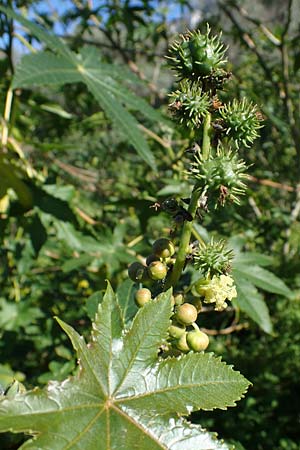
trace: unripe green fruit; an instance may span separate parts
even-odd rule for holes
[[[146,279],[147,279],[147,272],[146,267],[142,264],[138,262],[135,262],[131,264],[128,269],[128,275],[131,280],[136,282],[137,281],[142,281]]]
[[[145,288],[142,288],[135,292],[135,301],[138,307],[141,307],[151,300],[151,292],[149,289]]]
[[[167,258],[164,262],[169,266],[174,266],[175,262],[176,262],[176,258]]]
[[[191,350],[198,352],[205,350],[208,347],[209,343],[209,339],[207,335],[203,332],[199,330],[194,330],[189,332],[188,331],[186,338],[187,343]]]
[[[160,261],[160,258],[157,256],[153,254],[150,254],[146,259],[146,265],[149,266],[152,262],[156,261]]]
[[[197,320],[197,314],[198,316],[197,310],[194,305],[193,305],[189,303],[184,303],[177,308],[176,315],[176,320],[180,323],[184,325],[190,325]]]
[[[184,300],[184,298],[182,294],[175,294],[174,299],[174,301],[176,306],[181,306],[179,305],[183,304]]]
[[[175,248],[173,243],[168,239],[164,238],[162,238],[157,240],[153,243],[152,250],[155,255],[162,258],[167,258],[173,256],[175,252]]]
[[[210,281],[209,279],[202,278],[195,283],[193,287],[192,293],[197,296],[201,296],[205,295],[205,288],[209,285]]]
[[[148,273],[151,279],[154,280],[161,280],[165,278],[167,274],[167,268],[164,263],[163,263],[159,261],[153,261],[148,268]]]
[[[177,339],[179,339],[185,332],[185,327],[177,326],[179,325],[172,324],[169,328],[169,335],[174,338]]]
[[[187,343],[186,337],[187,335],[186,331],[178,340],[176,343],[176,347],[183,352],[188,352],[190,349]]]

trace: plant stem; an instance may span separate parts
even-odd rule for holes
[[[188,211],[191,215],[193,217],[193,221],[185,221],[183,227],[178,251],[175,264],[165,284],[164,291],[173,286],[174,287],[178,281],[184,268],[186,260],[186,257],[189,251],[189,245],[192,232],[193,228],[193,224],[198,206],[198,202],[201,192],[198,188],[194,187],[190,201]],[[209,157],[210,151],[210,131],[211,117],[208,113],[204,121],[203,128],[202,151],[203,158],[206,159]]]
[[[202,155],[204,160],[206,160],[209,158],[210,152],[211,143],[210,140],[210,135],[211,119],[211,115],[209,114],[207,114],[204,120],[203,129],[202,151]]]
[[[9,127],[9,122],[11,113],[13,98],[13,92],[11,88],[9,88],[7,92],[4,111],[3,120],[2,132],[1,139],[1,143],[4,151],[7,144],[8,139]]]

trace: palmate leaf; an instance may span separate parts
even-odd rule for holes
[[[125,332],[121,311],[112,289],[109,285],[93,324],[91,339],[89,344],[70,326],[61,321],[59,323],[70,338],[79,358],[79,370],[75,376],[62,382],[50,382],[45,390],[35,389],[24,394],[17,394],[12,400],[4,397],[0,400],[0,431],[25,432],[35,436],[22,445],[21,449],[34,450],[38,449],[49,450],[75,449],[94,450],[132,450],[136,449],[151,450],[229,450],[228,446],[198,425],[193,425],[181,417],[199,409],[228,408],[244,395],[249,383],[245,378],[212,354],[200,354],[190,353],[179,358],[158,359],[158,348],[166,340],[171,314],[171,291],[163,294],[143,307],[136,315],[130,330]]]
[[[120,79],[120,70],[112,65],[100,62],[98,51],[92,47],[83,48],[79,54],[72,52],[62,40],[44,30],[40,27],[9,9],[0,6],[0,11],[2,11],[22,24],[31,31],[31,33],[47,45],[54,53],[43,51],[24,56],[17,66],[13,82],[13,88],[26,88],[34,86],[51,85],[62,85],[66,83],[83,82],[88,88],[107,115],[112,121],[116,127],[128,140],[134,146],[138,153],[151,167],[155,169],[155,159],[145,139],[138,126],[138,122],[132,114],[128,112],[123,105],[140,112],[151,120],[160,121],[164,120],[159,112],[154,109],[123,85]],[[126,70],[123,77],[126,82]]]
[[[250,282],[244,278],[240,278],[235,276],[235,282],[237,289],[237,299],[234,299],[234,305],[238,306],[245,313],[255,322],[267,333],[272,333],[273,328],[268,308],[261,293],[259,293],[255,286]]]
[[[267,333],[272,333],[273,329],[271,320],[267,305],[263,297],[256,287],[271,293],[282,295],[289,297],[291,292],[284,282],[270,271],[259,266],[266,266],[272,264],[272,258],[268,256],[257,253],[245,252],[241,252],[236,255],[233,262],[232,272],[237,289],[237,299],[234,300],[234,304],[240,308],[244,312]]]
[[[281,295],[288,297],[291,296],[291,291],[281,279],[271,272],[257,265],[241,265],[234,267],[234,273],[246,279],[251,282],[256,286],[268,292]]]

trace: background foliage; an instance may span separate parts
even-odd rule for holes
[[[174,128],[168,118],[167,107],[173,79],[163,57],[174,35],[190,26],[205,29],[207,20],[214,31],[218,31],[222,23],[223,37],[229,45],[234,75],[225,96],[239,98],[245,96],[257,103],[266,121],[254,150],[244,150],[244,159],[251,165],[249,191],[239,208],[232,206],[205,218],[197,230],[203,238],[214,235],[230,237],[237,255],[235,271],[244,271],[244,283],[253,283],[245,289],[247,303],[228,314],[220,313],[217,320],[211,319],[208,311],[201,325],[215,335],[209,348],[240,370],[254,385],[239,407],[223,412],[194,414],[193,420],[218,431],[222,438],[235,439],[237,448],[268,450],[299,449],[299,414],[297,410],[300,336],[300,281],[299,114],[299,2],[256,1],[254,10],[249,1],[187,2],[135,2],[127,1],[71,2],[62,10],[50,10],[43,1],[6,1],[4,5],[28,11],[30,19],[63,36],[68,47],[20,25],[14,18],[0,14],[1,54],[0,108],[3,114],[0,161],[0,260],[1,293],[0,298],[0,383],[4,388],[15,376],[29,388],[37,383],[43,385],[50,379],[62,380],[74,369],[75,363],[69,343],[52,318],[55,314],[85,335],[105,287],[105,279],[109,277],[114,288],[130,297],[132,286],[126,279],[126,268],[130,262],[139,259],[154,239],[170,233],[170,218],[164,213],[156,213],[148,206],[171,195],[184,196],[185,148],[192,138],[186,131]],[[273,272],[289,286],[292,294],[279,284],[268,285],[270,274],[251,280],[254,263]],[[68,76],[55,76],[49,83],[49,70],[63,64],[68,70]],[[35,84],[33,77],[47,63],[47,82]],[[86,82],[79,69],[86,59],[90,77]],[[3,448],[16,448],[15,440],[7,436]],[[135,305],[128,302],[128,317],[133,317]],[[91,76],[96,73],[103,85],[94,84]],[[18,71],[17,63],[24,52],[28,53]],[[15,71],[14,95],[9,88]],[[41,57],[43,65],[33,64]],[[45,53],[31,53],[38,49]]]

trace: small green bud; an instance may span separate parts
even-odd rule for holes
[[[179,326],[172,323],[172,324],[169,328],[169,335],[174,338],[177,339],[179,339],[185,332],[185,327]]]
[[[182,294],[175,294],[174,299],[174,301],[176,306],[181,306],[179,305],[183,304],[184,300],[184,298]]]
[[[175,317],[178,322],[184,325],[190,325],[196,321],[197,319],[197,314],[198,316],[197,310],[194,305],[193,305],[189,303],[185,303],[181,305],[177,308],[177,309]]]
[[[186,331],[185,333],[181,335],[181,336],[176,343],[176,347],[183,352],[188,352],[190,349],[187,343],[186,337],[187,335]]]
[[[168,258],[163,261],[169,266],[174,266],[175,262],[176,262],[176,258]]]
[[[175,248],[173,243],[169,239],[163,238],[157,240],[153,243],[152,250],[155,255],[162,258],[167,258],[173,256],[175,252]]]
[[[148,268],[148,273],[151,279],[154,280],[161,280],[165,278],[167,274],[167,268],[165,264],[159,261],[153,261]]]
[[[151,300],[151,292],[149,289],[145,288],[140,288],[142,289],[137,290],[135,294],[135,301],[138,307],[141,307]]]
[[[199,330],[195,330],[188,332],[186,338],[187,343],[190,349],[196,352],[199,352],[204,350],[208,347],[209,343],[209,339],[207,335],[203,332]]]

